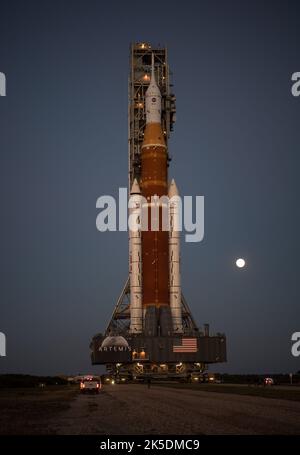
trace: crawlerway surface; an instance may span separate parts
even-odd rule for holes
[[[99,395],[79,395],[78,386],[66,387],[51,387],[40,390],[36,388],[28,389],[9,389],[0,391],[0,434],[94,434],[98,435],[131,434],[176,434],[180,435],[219,434],[300,434],[300,411],[299,390],[295,391],[295,402],[290,388],[288,392],[289,399],[280,399],[287,394],[278,389],[278,399],[270,398],[241,395],[241,387],[237,386],[237,390],[233,387],[220,386],[219,392],[207,391],[215,388],[200,387],[197,391],[192,388],[180,388],[152,385],[150,389],[144,384],[105,385]],[[265,393],[264,391],[254,390],[255,393]],[[271,395],[277,395],[275,388]]]
[[[300,402],[232,394],[170,388],[153,385],[149,388],[145,385],[125,384],[117,385],[111,386],[104,386],[99,395],[77,395],[70,403],[69,408],[59,413],[56,417],[49,420],[47,426],[47,433],[66,434],[96,434],[100,435],[129,434],[193,434],[197,435],[204,434],[300,434]]]

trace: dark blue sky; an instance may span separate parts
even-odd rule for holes
[[[127,233],[98,233],[95,226],[97,198],[103,194],[117,195],[119,186],[127,186],[127,87],[129,42],[145,41],[167,45],[177,101],[177,123],[169,145],[173,158],[170,171],[183,195],[205,195],[205,237],[203,243],[182,245],[182,277],[184,293],[198,323],[210,322],[212,331],[226,332],[228,340],[228,363],[215,369],[230,372],[287,372],[300,370],[300,363],[290,355],[290,335],[300,329],[299,284],[299,187],[300,99],[291,96],[291,74],[299,70],[300,8],[293,1],[153,1],[144,3],[131,1],[9,1],[0,3],[0,70],[7,76],[7,97],[0,97],[0,174],[1,224],[0,247],[1,296],[0,330],[7,334],[7,358],[0,358],[0,373],[13,372],[47,374],[96,371],[89,362],[89,343],[91,336],[104,329],[127,275],[128,251]],[[249,267],[240,271],[233,265],[236,257],[245,257]]]

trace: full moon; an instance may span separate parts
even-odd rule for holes
[[[246,263],[244,259],[242,258],[240,258],[236,260],[236,265],[238,268],[242,268],[244,267]]]

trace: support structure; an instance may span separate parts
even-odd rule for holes
[[[129,215],[136,220],[140,219],[145,208],[150,220],[156,220],[156,214],[152,219],[153,197],[166,197],[168,202],[159,202],[159,213],[167,206],[169,227],[167,232],[161,227],[140,232],[129,229],[129,277],[124,286],[105,331],[94,336],[90,345],[92,364],[106,364],[107,369],[118,377],[123,376],[130,379],[150,377],[199,378],[207,364],[226,361],[226,338],[224,334],[210,335],[207,324],[201,332],[195,322],[181,290],[180,267],[180,206],[178,190],[174,180],[168,185],[168,167],[171,159],[168,147],[168,141],[176,119],[175,97],[172,91],[171,79],[166,48],[158,46],[154,47],[147,43],[133,43],[130,48],[129,98],[128,115],[128,182],[130,193]]]
[[[131,188],[135,177],[140,184],[141,170],[141,148],[144,138],[144,131],[146,123],[145,100],[145,94],[150,82],[151,74],[151,63],[152,55],[154,55],[155,65],[155,78],[161,93],[162,101],[162,116],[161,121],[166,146],[176,120],[176,108],[175,104],[176,100],[175,96],[172,91],[171,74],[169,67],[167,49],[159,46],[152,46],[148,43],[132,43],[130,49],[130,57],[129,94],[128,117],[128,153],[129,175],[129,188]],[[172,159],[168,154],[168,160]]]

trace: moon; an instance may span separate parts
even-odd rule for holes
[[[246,264],[245,260],[242,258],[240,258],[236,260],[236,266],[239,268],[243,268]]]

